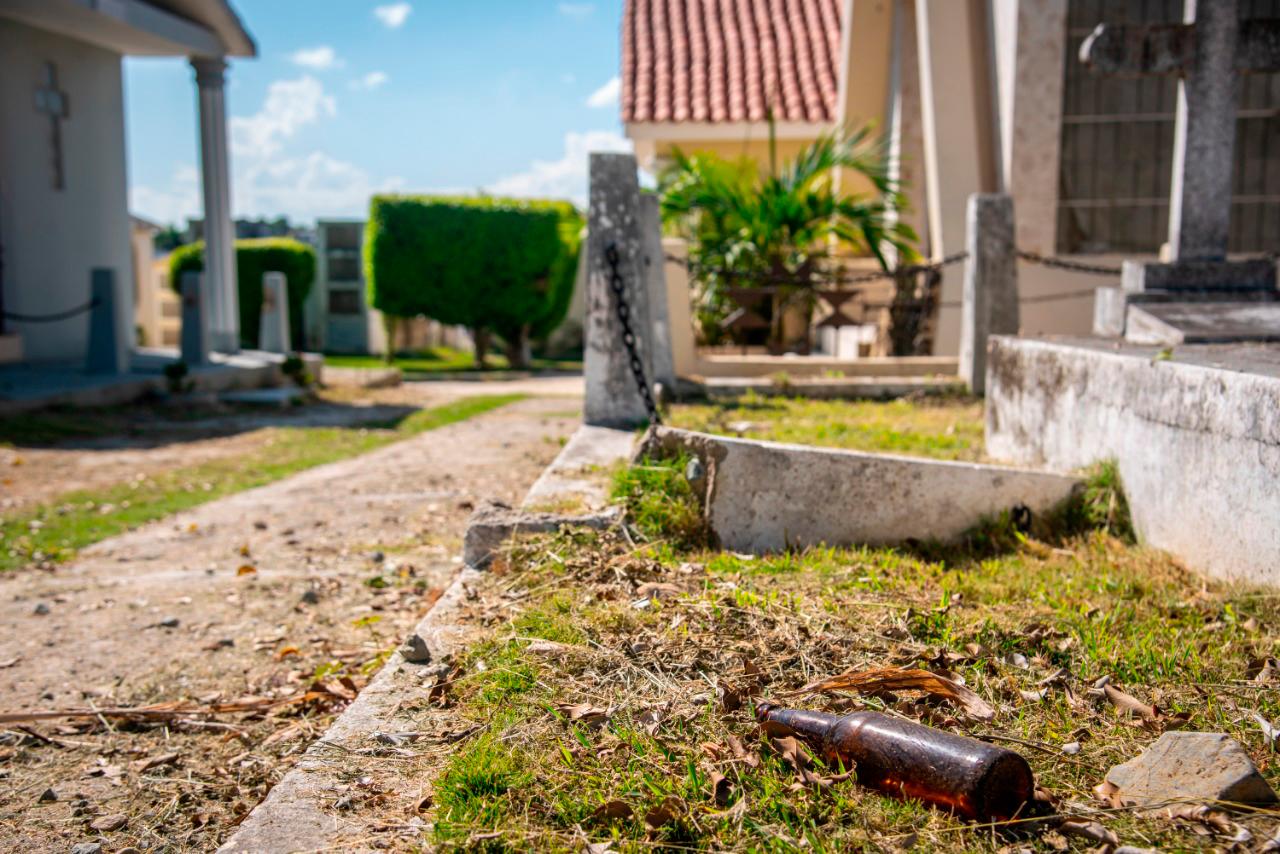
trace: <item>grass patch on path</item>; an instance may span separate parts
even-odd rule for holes
[[[421,410],[393,423],[375,424],[360,428],[270,427],[262,447],[248,455],[173,470],[98,490],[70,492],[49,503],[0,518],[0,572],[36,562],[67,560],[82,548],[138,526],[228,495],[270,483],[310,468],[353,457],[421,433],[474,417],[523,398],[520,394],[473,396],[437,407]]]
[[[906,398],[890,401],[837,401],[809,400],[749,393],[734,401],[725,403],[673,405],[667,420],[671,426],[723,435],[864,451],[875,451],[950,460],[980,461],[984,452],[984,425],[982,401],[968,397],[947,395]]]
[[[480,372],[471,353],[446,347],[435,347],[411,354],[397,356],[390,366],[399,368],[408,378],[415,374],[427,374]],[[332,367],[369,369],[384,368],[389,366],[380,356],[325,354],[324,359],[325,364]],[[539,371],[550,370],[576,371],[583,369],[581,360],[560,360],[532,358],[527,370]],[[509,360],[500,353],[491,353],[487,358],[487,371],[504,371],[510,369]]]

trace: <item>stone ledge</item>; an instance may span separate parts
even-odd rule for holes
[[[726,437],[671,428],[656,428],[647,435],[644,447],[651,451],[683,450],[699,456],[706,470],[703,499],[708,522],[723,549],[760,554],[813,545],[884,545],[914,541],[949,541],[957,538],[986,518],[1022,505],[1036,515],[1049,512],[1072,495],[1080,480],[1070,476],[1006,467],[821,448]]]

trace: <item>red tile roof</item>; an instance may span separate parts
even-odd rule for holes
[[[778,121],[832,122],[836,119],[841,33],[840,0],[626,0],[623,19],[622,114],[624,122],[717,122],[764,121],[771,100]]]

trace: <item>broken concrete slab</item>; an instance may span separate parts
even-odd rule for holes
[[[565,525],[601,529],[616,523],[620,518],[620,512],[616,509],[584,514],[569,514],[526,511],[495,503],[489,503],[480,507],[471,516],[464,538],[462,559],[466,566],[481,569],[487,567],[504,543],[517,533],[544,533],[557,531]]]
[[[596,511],[604,509],[609,503],[609,468],[614,462],[628,458],[636,441],[635,431],[583,425],[575,431],[552,464],[542,474],[527,493],[524,503],[525,510],[549,510],[553,508],[563,511],[572,504],[582,511]]]
[[[1124,338],[1133,343],[1172,346],[1187,343],[1280,342],[1280,302],[1208,302],[1156,302],[1129,305]]]
[[[708,523],[724,549],[758,554],[814,545],[883,545],[913,541],[953,541],[987,517],[1025,506],[1034,516],[1047,513],[1072,496],[1080,481],[1070,476],[1009,467],[945,461],[749,440],[662,427],[650,430],[644,447],[651,452],[685,451],[699,456],[707,470],[703,499]]]
[[[1175,731],[1165,733],[1141,754],[1128,762],[1114,767],[1107,773],[1106,781],[1117,788],[1117,796],[1126,804],[1156,808],[1175,802],[1205,802],[1263,806],[1277,803],[1277,797],[1241,745],[1229,736],[1221,733]]]
[[[1167,353],[1160,348],[1093,339],[1057,338],[1028,339],[999,336],[992,338],[987,389],[986,450],[996,459],[1068,472],[1106,460],[1116,460],[1140,541],[1175,555],[1192,567],[1222,578],[1268,584],[1280,583],[1280,492],[1280,345],[1188,345]]]

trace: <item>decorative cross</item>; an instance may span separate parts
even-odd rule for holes
[[[45,87],[37,90],[35,97],[35,107],[38,112],[47,114],[50,118],[53,162],[53,189],[60,191],[65,188],[61,126],[61,122],[70,117],[69,96],[58,89],[57,70],[55,63],[49,62],[45,65],[46,81]]]
[[[1131,76],[1179,74],[1169,238],[1174,260],[1224,260],[1227,251],[1230,214],[1232,163],[1236,129],[1237,79],[1240,74],[1280,71],[1280,19],[1238,20],[1238,0],[1184,0],[1184,23],[1140,26],[1099,25],[1081,46],[1080,60],[1100,73]]]

